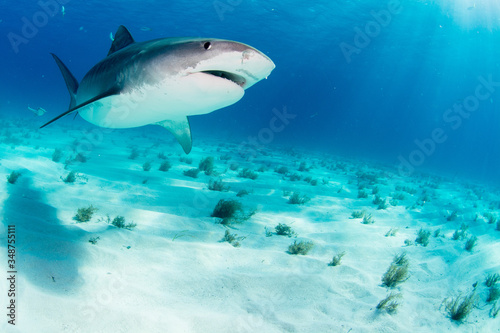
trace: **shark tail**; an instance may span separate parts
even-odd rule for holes
[[[76,105],[76,94],[79,86],[78,82],[69,70],[65,65],[56,55],[51,53],[51,54],[59,68],[65,81],[67,87],[70,95],[70,101],[69,110],[73,109]]]
[[[40,127],[43,128],[48,125],[61,118],[76,111],[81,108],[94,102],[100,99],[113,95],[119,94],[120,90],[120,86],[114,86],[109,89],[103,93],[96,96],[76,106],[76,94],[79,86],[78,82],[69,70],[64,64],[56,55],[51,53],[59,68],[62,74],[69,92],[70,96],[70,102],[69,109],[65,112],[54,118]]]

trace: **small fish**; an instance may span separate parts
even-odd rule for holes
[[[65,14],[65,7],[63,6],[62,5],[61,10],[62,16],[66,15]]]
[[[35,114],[35,115],[39,116],[43,116],[46,112],[46,110],[40,107],[36,109],[34,109],[28,106],[28,110],[29,110]]]
[[[109,36],[112,42],[113,41],[114,41],[113,33],[111,31]]]
[[[145,27],[141,27],[140,30],[143,31],[152,31],[152,29],[148,27],[144,26]]]

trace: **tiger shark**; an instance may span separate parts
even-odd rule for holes
[[[174,135],[187,155],[192,149],[192,139],[188,116],[203,115],[236,103],[243,97],[244,91],[268,76],[275,67],[271,59],[253,47],[235,41],[207,38],[164,38],[136,43],[130,33],[124,26],[119,26],[107,56],[93,67],[89,71],[79,83],[60,59],[54,53],[52,55],[63,76],[70,95],[70,104],[68,110],[40,127],[42,128],[64,116],[75,112],[88,122],[101,127],[110,128],[131,128],[154,124],[164,127]]]

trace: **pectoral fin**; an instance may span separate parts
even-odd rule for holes
[[[189,154],[192,148],[192,140],[190,126],[189,121],[187,117],[181,117],[176,119],[165,120],[157,123],[156,124],[165,128],[174,135],[186,154]]]
[[[117,85],[116,87],[113,87],[107,91],[91,99],[72,108],[56,117],[43,125],[39,128],[43,128],[48,125],[57,120],[69,114],[74,112],[80,108],[90,104],[103,98],[110,97],[108,96],[116,95],[120,93],[120,89]]]

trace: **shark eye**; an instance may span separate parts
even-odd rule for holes
[[[207,50],[211,49],[212,46],[210,42],[205,42],[204,45],[205,50]]]

